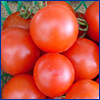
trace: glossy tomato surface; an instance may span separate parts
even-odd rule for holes
[[[20,16],[20,12],[18,11],[14,13],[13,13],[7,17],[3,24],[2,30],[3,29],[14,27],[19,27],[23,28],[27,30],[29,30],[31,18],[27,19],[25,19],[21,17]]]
[[[89,28],[87,32],[88,36],[94,41],[98,43],[99,43],[99,1],[96,1],[92,3],[87,9],[85,13],[85,18],[89,26]]]
[[[34,16],[31,21],[30,28],[30,30],[31,36],[35,44],[42,50],[46,52],[53,52],[53,53],[65,51],[66,50],[72,46],[76,40],[78,35],[78,25],[75,15],[68,9],[67,9],[64,7],[60,5],[51,5],[47,6],[38,11]]]
[[[74,69],[70,61],[64,56],[60,54],[54,53],[49,53],[44,55],[38,59],[35,65],[33,74],[35,82],[40,91],[47,96],[52,97],[57,97],[62,95],[65,94],[68,89],[72,84],[74,80]]]
[[[87,80],[82,80],[78,81],[72,85],[70,89],[69,90],[66,95],[66,99],[99,99],[99,84],[94,81],[90,80],[85,79]]]
[[[8,28],[10,29],[6,29],[1,32],[1,69],[5,71],[5,72],[10,74],[13,75],[24,73],[26,73],[32,70],[36,61],[39,57],[40,56],[40,52],[38,48],[36,46],[32,40],[30,35],[28,31],[24,29],[20,28]]]
[[[73,12],[74,15],[75,13],[75,12],[71,5],[64,1],[47,1],[47,5],[58,4],[63,6],[69,9]]]
[[[2,91],[2,99],[45,99],[46,97],[39,91],[34,82],[32,75],[24,74],[20,75],[18,75],[14,77],[9,81],[6,83]]]
[[[94,79],[99,73],[99,48],[97,44],[90,40],[85,38],[78,38],[74,45],[67,51],[63,53],[71,62],[72,63],[75,70],[75,79],[76,81],[82,79]]]

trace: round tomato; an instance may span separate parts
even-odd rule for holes
[[[63,1],[47,1],[47,5],[56,4],[62,5],[63,6],[69,9],[75,14],[75,12],[71,5],[70,6],[67,2]]]
[[[98,83],[99,83],[99,76],[95,81]]]
[[[74,80],[74,69],[70,61],[64,56],[60,54],[54,53],[49,53],[51,54],[46,54],[39,58],[36,63],[35,65],[33,74],[35,82],[38,88],[41,92],[47,96],[52,97],[57,97],[62,95],[65,94],[68,89],[72,84]]]
[[[55,53],[64,51],[71,47],[73,45],[77,38],[78,34],[78,25],[75,15],[68,9],[67,9],[64,7],[60,5],[51,5],[47,6],[38,11],[34,16],[31,21],[30,26],[30,30],[31,36],[35,44],[42,50],[46,52],[51,52]]]
[[[2,30],[3,28],[3,30],[7,28],[14,27],[19,27],[23,28],[27,30],[29,30],[31,19],[32,18],[25,19],[20,16],[20,12],[18,11],[14,13],[13,13],[7,17],[3,24]]]
[[[2,99],[44,99],[47,97],[41,93],[36,86],[33,79],[32,75],[24,74],[20,75],[18,75],[14,77],[9,81],[7,82],[3,88],[2,93]]]
[[[66,99],[99,99],[99,84],[94,81],[86,79],[87,80],[82,80],[78,81],[72,85],[66,95]]]
[[[19,28],[15,27],[17,28],[12,28],[6,29],[1,32],[1,66],[2,64],[1,69],[3,70],[7,73],[8,73],[12,75],[20,74],[22,73],[26,73],[33,69],[34,65],[36,61],[39,57],[40,56],[40,52],[38,48],[36,46],[32,40],[30,35],[28,31],[24,29],[20,28]]]
[[[92,3],[87,9],[85,13],[85,18],[89,26],[87,33],[88,36],[94,41],[98,43],[99,43],[99,1],[96,1]]]
[[[71,62],[72,63],[75,70],[75,79],[76,81],[82,79],[92,79],[96,77],[99,73],[99,48],[97,44],[90,40],[85,38],[78,38],[74,45],[67,51],[63,53]]]

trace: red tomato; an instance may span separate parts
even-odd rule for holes
[[[2,93],[2,99],[44,99],[47,97],[45,96],[39,91],[34,82],[32,75],[24,74],[22,75],[18,75],[14,77],[9,81],[7,82],[3,88]]]
[[[31,36],[30,36],[28,31],[24,29],[20,28],[19,28],[15,27],[17,28],[12,28],[6,29],[1,32],[1,66],[2,64],[1,69],[3,70],[7,73],[11,74],[12,75],[20,74],[22,73],[26,73],[32,70],[36,61],[39,57],[40,56],[40,52],[38,48],[35,45],[31,38]]]
[[[85,38],[78,38],[74,45],[67,51],[63,53],[71,62],[72,63],[75,70],[75,79],[76,81],[82,79],[92,79],[96,77],[99,73],[99,48],[97,44],[90,40]]]
[[[33,40],[38,47],[42,50],[46,52],[61,52],[66,50],[72,46],[76,40],[78,35],[78,24],[75,16],[70,10],[65,8],[65,7],[58,5],[50,5],[48,6],[47,6],[37,12],[32,19],[30,25],[30,29],[31,35],[33,39]]]
[[[47,96],[52,97],[57,97],[63,95],[72,84],[74,80],[74,73],[75,75],[73,67],[70,61],[64,56],[60,54],[54,53],[49,53],[51,54],[46,54],[39,58],[36,63],[34,69],[34,79],[37,86],[41,92]]]
[[[4,29],[12,27],[19,27],[29,30],[31,18],[27,19],[25,19],[21,17],[20,17],[19,13],[20,14],[19,10],[18,12],[13,13],[7,17],[3,24],[2,30],[3,29]]]
[[[87,80],[82,80],[78,81],[72,85],[70,89],[69,90],[66,95],[66,99],[99,99],[99,84],[94,81],[86,79]]]
[[[55,4],[59,4],[67,8],[71,11],[73,12],[74,15],[75,13],[75,12],[71,5],[70,6],[67,2],[63,1],[47,1],[47,5]]]
[[[99,83],[99,76],[95,81],[98,83]]]
[[[89,26],[89,28],[87,32],[88,36],[94,41],[98,43],[99,43],[99,1],[96,1],[92,3],[87,9],[85,13],[85,18]]]

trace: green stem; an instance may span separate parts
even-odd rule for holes
[[[39,7],[41,10],[44,6],[44,5],[43,1],[37,1]]]
[[[20,16],[25,19],[27,19],[31,18],[32,12],[33,11],[28,12],[29,6],[29,5],[25,8],[24,12],[20,11]]]
[[[87,26],[87,22],[83,19],[81,18],[77,18],[78,24],[82,26]]]

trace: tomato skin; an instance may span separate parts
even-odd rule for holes
[[[70,10],[65,8],[65,7],[58,5],[50,5],[48,6],[47,6],[37,12],[32,19],[30,25],[30,30],[31,36],[35,44],[43,51],[53,53],[63,52],[64,51],[71,47],[76,40],[78,35],[78,24],[75,16]],[[63,15],[64,13],[64,17]]]
[[[47,5],[55,4],[59,4],[67,8],[73,12],[74,15],[75,13],[75,12],[71,5],[70,6],[67,2],[63,1],[47,1]]]
[[[82,80],[78,81],[72,85],[70,89],[67,93],[66,95],[66,99],[99,99],[99,84],[94,81],[86,79],[84,80]]]
[[[99,84],[99,76],[95,81]]]
[[[3,88],[2,93],[2,99],[44,99],[47,97],[41,93],[36,86],[33,79],[32,75],[24,74],[20,75],[18,75],[14,77],[9,81],[7,82]]]
[[[34,69],[33,76],[36,84],[38,88],[41,92],[47,96],[52,97],[57,97],[63,95],[72,84],[74,80],[74,73],[75,75],[73,67],[69,60],[67,58],[60,54],[54,53],[49,53],[47,54],[46,54],[39,58],[36,63]]]
[[[99,73],[99,48],[97,44],[90,40],[85,38],[78,38],[74,45],[67,51],[63,53],[71,62],[72,63],[75,70],[75,81],[82,79],[94,79]]]
[[[99,1],[96,1],[92,3],[87,9],[85,13],[85,18],[89,26],[89,28],[87,32],[87,35],[94,41],[98,43],[99,43]]]
[[[1,66],[2,64],[1,69],[5,71],[5,72],[10,74],[13,75],[19,74],[26,73],[32,70],[36,61],[39,57],[40,56],[40,52],[38,48],[36,46],[32,40],[30,35],[28,31],[24,29],[20,28],[15,27],[17,28],[12,28],[6,29],[1,32]]]
[[[13,13],[7,17],[3,24],[2,30],[7,29],[5,28],[18,27],[23,28],[29,31],[30,24],[31,20],[31,18],[27,19],[25,19],[19,16],[20,12],[18,11],[14,13]]]

